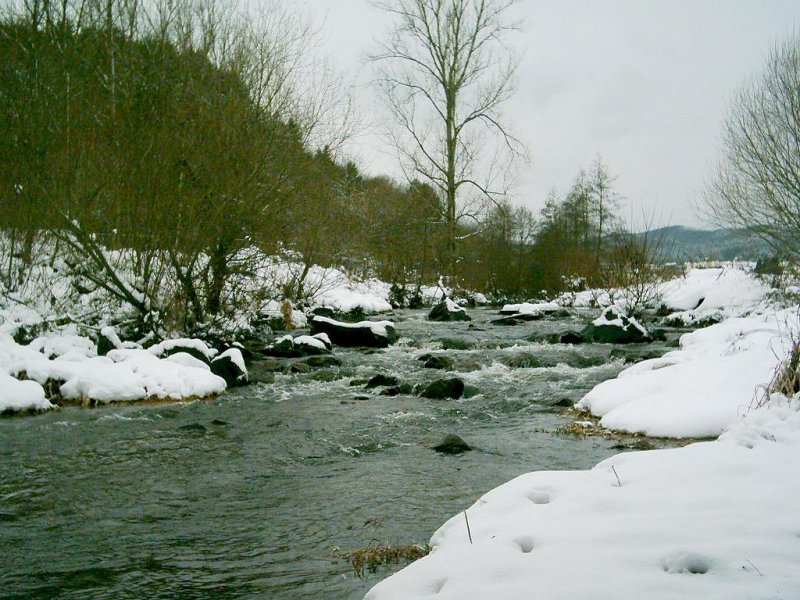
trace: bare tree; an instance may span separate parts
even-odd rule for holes
[[[748,229],[769,244],[777,254],[800,261],[800,92],[800,36],[796,33],[772,50],[767,59],[763,75],[745,84],[735,96],[724,126],[722,138],[722,154],[713,179],[705,195],[707,213],[718,223]]]
[[[447,229],[450,268],[454,275],[457,258],[458,222],[464,218],[477,218],[476,201],[494,201],[508,193],[507,167],[514,159],[524,155],[524,146],[509,131],[501,120],[500,108],[513,92],[516,63],[503,37],[516,26],[506,19],[514,0],[375,0],[376,5],[397,17],[398,21],[388,40],[372,59],[380,63],[381,69],[378,81],[397,127],[391,135],[408,180],[420,179],[433,185],[441,195],[443,220]]]

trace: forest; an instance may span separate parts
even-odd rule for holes
[[[37,0],[11,4],[0,20],[0,108],[4,142],[0,147],[0,221],[4,235],[1,283],[11,293],[26,280],[37,245],[45,244],[67,260],[75,285],[101,288],[129,306],[143,327],[192,332],[226,312],[232,303],[259,303],[259,290],[236,284],[252,275],[265,258],[279,256],[304,265],[295,281],[281,290],[281,297],[303,303],[305,273],[314,265],[339,267],[356,277],[377,277],[394,285],[397,305],[413,302],[422,284],[435,284],[441,278],[457,289],[479,291],[499,299],[521,299],[556,293],[578,281],[590,285],[612,285],[621,272],[649,268],[646,245],[623,233],[613,178],[599,156],[589,170],[578,169],[573,186],[564,195],[553,191],[540,215],[513,204],[508,195],[487,195],[460,219],[448,218],[448,195],[423,176],[400,182],[387,176],[369,176],[337,149],[358,126],[357,118],[341,110],[347,104],[334,80],[303,87],[297,81],[313,33],[295,16],[275,5],[258,21],[215,2]]]

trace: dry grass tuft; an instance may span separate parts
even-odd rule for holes
[[[800,391],[800,335],[791,334],[791,347],[786,359],[779,362],[775,368],[771,381],[761,390],[761,394],[754,398],[751,408],[759,408],[765,405],[774,394],[780,394],[790,399]]]
[[[347,560],[350,564],[354,573],[359,577],[363,577],[367,572],[375,573],[381,565],[397,564],[403,562],[409,563],[417,560],[430,553],[431,547],[427,544],[423,546],[415,544],[405,546],[393,545],[387,541],[382,544],[371,544],[363,548],[344,553],[335,550],[335,554]]]

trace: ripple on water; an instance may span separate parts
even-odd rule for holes
[[[617,452],[602,440],[565,438],[551,433],[567,422],[559,413],[543,410],[559,399],[577,400],[596,383],[617,374],[622,363],[605,363],[608,348],[551,346],[525,341],[525,337],[574,325],[539,322],[503,329],[486,324],[496,313],[483,309],[470,311],[478,329],[463,323],[442,324],[425,322],[425,311],[402,311],[399,333],[415,342],[372,353],[337,348],[343,379],[316,382],[310,374],[276,374],[275,383],[238,388],[215,402],[92,410],[70,409],[49,417],[0,421],[0,518],[4,547],[2,596],[83,598],[184,597],[357,600],[394,566],[361,580],[347,576],[348,564],[329,558],[332,545],[348,551],[378,540],[404,544],[425,542],[447,518],[469,506],[486,491],[532,469],[587,468]],[[409,395],[385,397],[350,386],[350,378],[367,379],[377,373],[393,374],[411,385],[442,377],[458,376],[477,388],[481,395],[457,401],[436,401]],[[429,447],[450,432],[458,435],[478,450],[456,457],[439,456]],[[456,372],[447,373],[422,368],[418,356],[435,349],[455,359]],[[512,369],[508,358],[523,355]],[[363,400],[341,404],[358,394]]]

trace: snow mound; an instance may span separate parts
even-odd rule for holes
[[[719,441],[692,444],[684,448],[619,454],[584,472],[545,471],[525,474],[485,494],[467,510],[472,541],[468,535],[463,512],[450,519],[431,537],[434,552],[373,587],[364,600],[420,600],[434,596],[442,600],[503,600],[601,598],[668,600],[697,597],[706,600],[783,597],[800,598],[800,564],[797,560],[800,526],[795,518],[800,479],[793,474],[800,445],[800,412],[785,402],[757,410],[731,428]]]
[[[24,411],[41,411],[56,408],[45,397],[44,388],[34,381],[20,381],[0,371],[0,414]]]
[[[681,348],[659,358],[641,362],[621,372],[617,378],[600,383],[578,403],[577,407],[589,409],[594,415],[602,417],[600,424],[606,428],[663,437],[688,438],[715,437],[746,413],[759,387],[768,382],[779,359],[785,356],[788,349],[787,332],[798,328],[796,316],[789,309],[776,314],[729,319],[721,323],[683,335],[680,340]]]
[[[538,315],[556,312],[561,308],[559,304],[555,302],[542,302],[532,303],[524,302],[526,303],[514,304],[507,304],[503,306],[500,312],[503,314],[525,314]]]
[[[731,316],[738,316],[751,311],[765,299],[771,288],[749,272],[739,268],[726,267],[701,269],[695,268],[688,271],[685,277],[672,280],[663,285],[662,302],[669,308],[679,311],[724,311]]]

